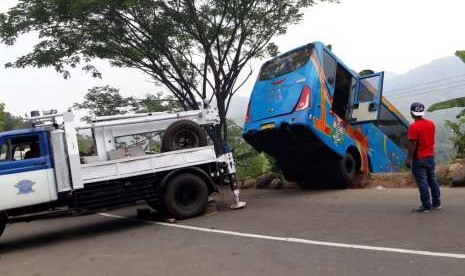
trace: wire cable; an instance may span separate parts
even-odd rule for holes
[[[465,77],[465,74],[461,74],[459,75],[458,75],[442,78],[426,82],[413,85],[401,87],[395,87],[388,90],[386,92],[394,91],[405,90],[409,88],[415,87],[422,86],[426,84],[441,82],[451,79],[457,78],[460,77]]]

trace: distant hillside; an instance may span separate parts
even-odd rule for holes
[[[408,114],[408,109],[411,102],[418,101],[424,103],[427,107],[436,102],[458,97],[465,95],[465,64],[458,58],[454,56],[450,56],[432,61],[429,63],[418,67],[404,74],[386,80],[384,84],[384,96],[397,106],[401,111]],[[431,114],[436,117],[435,113]]]
[[[235,122],[241,126],[244,124],[245,117],[249,99],[248,97],[236,96],[232,99],[230,106],[228,114],[228,117],[235,121]]]

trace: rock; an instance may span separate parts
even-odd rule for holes
[[[250,179],[246,179],[241,182],[240,187],[242,189],[251,189],[255,188],[256,184],[256,179],[252,178],[248,178]]]
[[[465,186],[465,165],[464,161],[459,163],[455,163],[450,165],[448,171],[447,177],[451,182],[452,186],[456,187],[461,186]]]
[[[270,172],[268,172],[257,178],[256,183],[256,187],[259,188],[265,188],[269,186],[272,180],[276,178],[280,178],[281,177],[277,174]]]
[[[276,178],[271,181],[269,186],[268,187],[272,189],[280,189],[283,185],[283,181],[281,179],[277,178]]]
[[[213,215],[218,214],[217,204],[215,199],[213,198],[210,199],[210,196],[208,202],[207,207],[204,214],[205,216],[209,216]]]
[[[375,188],[380,186],[384,188],[399,188],[412,187],[416,187],[416,184],[411,173],[409,172],[405,172],[401,173],[374,173],[366,175],[361,175],[359,183],[355,188]]]
[[[296,184],[298,183],[292,182],[288,182],[290,181],[283,180],[283,184],[282,189],[297,189],[301,188]]]

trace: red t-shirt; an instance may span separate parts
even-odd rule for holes
[[[417,148],[414,157],[419,158],[431,157],[434,156],[435,132],[435,127],[434,123],[430,120],[423,118],[422,119],[418,119],[412,124],[410,126],[408,130],[408,139],[411,140],[417,141]]]

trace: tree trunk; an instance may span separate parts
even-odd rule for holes
[[[226,117],[225,102],[223,98],[219,95],[217,93],[217,98],[216,96],[217,102],[218,114],[220,118],[220,125],[218,128],[219,133],[217,133],[217,138],[222,145],[227,142],[227,122]]]

